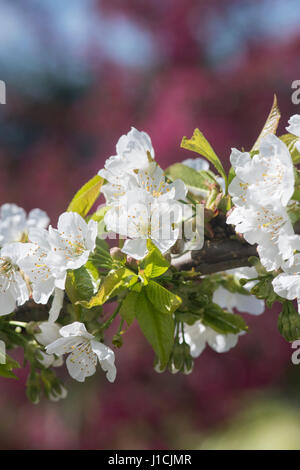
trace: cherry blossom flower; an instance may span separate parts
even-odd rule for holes
[[[20,249],[26,244],[27,254],[19,260],[19,266],[29,279],[32,292],[32,298],[37,303],[46,304],[53,293],[56,285],[64,287],[65,279],[65,274],[56,268],[52,268],[51,261],[51,248],[49,240],[49,233],[44,229],[40,229],[36,228],[29,231],[30,243],[19,243]],[[57,278],[55,277],[54,273],[57,273]]]
[[[233,149],[230,158],[232,166],[235,170],[236,176],[231,183],[229,187],[229,193],[233,198],[234,205],[242,205],[251,203],[264,205],[269,204],[281,204],[286,207],[293,194],[294,190],[294,169],[292,159],[287,146],[275,135],[269,134],[262,139],[259,152],[251,158],[250,154]]]
[[[4,315],[12,313],[16,307],[24,304],[29,298],[29,290],[26,282],[20,271],[19,266],[20,259],[28,253],[28,244],[15,243],[11,243],[4,246],[0,251],[0,315]]]
[[[133,182],[134,185],[134,171],[142,169],[145,170],[148,168],[149,164],[154,158],[154,152],[149,135],[145,132],[141,132],[132,127],[131,131],[126,135],[121,136],[116,147],[117,155],[113,156],[106,160],[104,168],[98,174],[108,182],[103,186],[102,190],[108,204],[110,204],[123,195]]]
[[[179,234],[179,230],[177,225],[182,219],[182,208],[180,203],[174,200],[168,200],[161,201],[156,200],[145,190],[140,189],[133,191],[129,191],[120,199],[119,204],[107,212],[104,219],[108,230],[112,231],[130,239],[125,241],[122,251],[136,259],[141,259],[145,257],[147,253],[147,239],[151,239],[161,252],[164,253],[170,249],[175,243]]]
[[[271,270],[278,269],[291,254],[291,248],[287,242],[293,240],[294,232],[290,219],[285,208],[279,205],[276,208],[270,205],[262,206],[251,204],[253,205],[236,207],[227,219],[227,223],[235,225],[236,231],[242,234],[247,242],[251,244],[258,243],[258,252],[260,256],[260,260],[267,270]]]
[[[59,330],[61,337],[48,345],[45,350],[49,354],[55,354],[59,356],[70,353],[66,361],[67,368],[72,378],[80,382],[84,382],[86,377],[89,377],[95,373],[98,360],[102,368],[106,373],[106,377],[110,382],[114,382],[116,376],[115,357],[114,353],[110,348],[96,340],[94,336],[88,333],[83,323],[75,322],[71,324],[63,327]]]
[[[50,222],[48,215],[43,211],[39,209],[34,209],[28,213],[28,218],[24,209],[14,204],[8,204],[8,203],[1,206],[0,211],[0,247],[7,243],[21,241],[26,241],[30,229],[34,227],[46,228]]]
[[[204,325],[200,320],[191,325],[185,324],[184,329],[184,337],[186,342],[190,347],[191,356],[195,358],[199,356],[203,351],[207,344],[215,351],[219,353],[224,353],[235,347],[238,341],[238,334],[228,334],[224,335],[217,332],[211,328]]]
[[[300,299],[300,253],[294,254],[294,261],[292,265],[287,264],[283,266],[284,272],[275,277],[272,282],[274,290],[278,295],[284,298],[289,300]]]
[[[252,295],[246,295],[236,292],[231,292],[220,285],[213,293],[213,302],[217,304],[222,308],[232,313],[234,309],[235,309],[241,312],[244,312],[255,315],[259,315],[263,313],[265,309],[264,301],[259,299]],[[247,279],[251,279],[257,277],[258,275],[254,267],[246,267],[244,268],[234,269],[225,271],[225,274],[229,274],[233,275],[238,279],[244,278]],[[245,289],[249,290],[256,283],[252,281],[251,283],[245,285]]]
[[[93,220],[89,220],[88,225],[79,214],[72,212],[65,212],[59,217],[57,230],[49,226],[49,243],[51,247],[51,251],[49,255],[49,262],[57,278],[64,278],[68,269],[78,269],[86,263],[90,254],[94,250],[96,241],[97,231],[97,223]],[[60,288],[64,288],[60,285],[56,286]],[[61,276],[57,273],[61,272]]]

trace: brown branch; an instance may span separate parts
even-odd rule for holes
[[[172,260],[172,266],[179,270],[189,270],[195,267],[195,270],[204,274],[210,274],[230,269],[242,267],[246,266],[250,266],[249,259],[250,256],[258,256],[257,249],[257,245],[251,245],[242,240],[225,238],[217,241],[211,240],[205,241],[203,248],[200,250],[196,250],[188,252]],[[294,230],[296,234],[300,234],[300,220],[294,226]]]
[[[172,266],[176,267],[179,270],[189,270],[193,268],[198,271],[204,274],[210,274],[224,270],[246,266],[251,266],[248,260],[250,256],[258,256],[256,248],[256,245],[250,245],[242,241],[237,240],[225,239],[226,240],[210,241],[211,240],[205,241],[203,248],[200,250],[196,250],[188,252],[172,260]]]

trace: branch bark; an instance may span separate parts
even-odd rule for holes
[[[257,245],[251,245],[242,240],[225,238],[217,241],[211,240],[206,240],[202,249],[188,252],[172,260],[172,266],[179,270],[189,270],[195,267],[195,270],[204,274],[210,274],[230,269],[242,267],[251,265],[248,260],[250,256],[258,256],[257,249]],[[300,220],[294,226],[294,230],[296,234],[300,234]]]
[[[258,256],[257,252],[256,245],[251,245],[242,241],[236,240],[227,239],[223,240],[213,241],[206,240],[202,249],[188,252],[172,260],[172,266],[179,270],[189,270],[195,267],[195,270],[204,274],[210,274],[221,271],[250,265],[248,260],[250,256]]]

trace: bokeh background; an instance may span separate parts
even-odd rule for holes
[[[292,82],[300,78],[300,0],[65,0],[0,0],[0,78],[7,84],[7,105],[0,105],[0,203],[14,202],[28,210],[37,207],[47,210],[54,225],[76,190],[101,168],[106,158],[114,154],[118,137],[133,126],[150,133],[159,163],[163,166],[192,156],[178,146],[183,135],[191,136],[194,127],[199,127],[211,142],[227,168],[231,147],[250,149],[261,129],[276,92],[282,114],[280,130],[283,134],[289,116],[300,112],[300,107],[291,103]],[[221,356],[208,349],[196,360],[193,374],[186,376],[155,373],[152,368],[153,357],[150,349],[135,326],[125,336],[125,344],[117,354],[118,377],[114,385],[108,383],[101,371],[82,386],[65,376],[70,398],[57,404],[44,401],[37,407],[26,401],[24,387],[26,372],[19,372],[20,381],[0,380],[0,449],[87,449],[300,448],[300,367],[290,365],[291,347],[280,336],[276,328],[278,310],[274,309],[257,318],[249,318],[250,334],[241,338],[236,348]]]

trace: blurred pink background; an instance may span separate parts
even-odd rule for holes
[[[193,0],[72,0],[72,4],[55,0],[21,0],[14,2],[2,0],[0,8],[0,77],[7,85],[7,105],[0,105],[0,203],[14,202],[29,210],[37,206],[48,211],[54,225],[59,214],[64,211],[76,190],[102,167],[106,158],[114,154],[116,141],[133,126],[150,133],[158,162],[164,167],[193,155],[179,147],[182,136],[191,136],[195,127],[199,127],[210,141],[228,169],[231,147],[250,149],[260,131],[276,93],[282,114],[279,132],[284,133],[288,118],[300,109],[291,103],[292,82],[300,78],[300,3],[296,0],[259,0],[255,1],[213,0],[209,2]],[[0,449],[92,448],[105,449],[155,449],[192,448],[200,445],[203,436],[227,422],[243,405],[243,397],[261,389],[266,395],[270,389],[280,391],[287,400],[291,389],[295,395],[300,391],[295,378],[300,372],[295,366],[290,366],[291,347],[280,336],[276,327],[277,309],[258,318],[249,317],[250,333],[241,338],[237,347],[222,356],[208,349],[196,360],[193,374],[187,376],[157,375],[152,368],[152,352],[135,326],[125,335],[123,348],[117,352],[118,375],[115,384],[109,384],[100,371],[83,386],[65,376],[70,398],[58,404],[43,402],[37,407],[26,401],[24,386],[26,374],[21,370],[19,382],[0,379]]]

